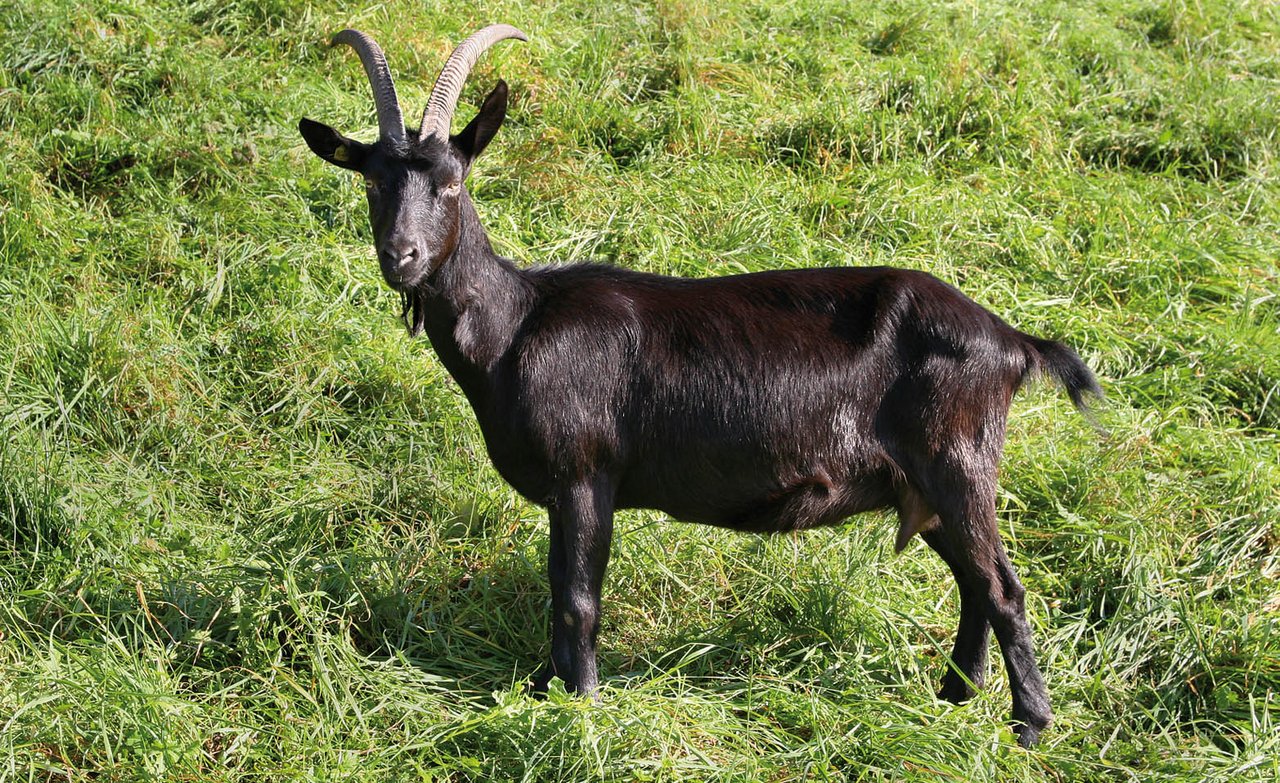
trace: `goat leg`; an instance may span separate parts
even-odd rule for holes
[[[988,620],[992,625],[1004,659],[1012,693],[1014,730],[1018,734],[1020,746],[1029,747],[1035,744],[1041,731],[1049,725],[1052,715],[1047,688],[1034,656],[1031,630],[1026,618],[1024,602],[1025,590],[1018,579],[1002,547],[996,553],[994,578],[985,578]]]
[[[596,647],[600,624],[600,609],[602,585],[610,553],[613,519],[613,496],[608,481],[580,481],[560,492],[554,503],[549,506],[550,538],[548,569],[552,598],[551,636],[552,640],[551,662],[533,683],[534,691],[543,690],[554,675],[565,681],[566,690],[593,697],[599,685],[596,657]]]
[[[959,583],[962,605],[956,649],[956,667],[973,681],[980,648],[985,646],[985,630],[978,636],[979,623],[966,607],[977,601],[995,634],[1004,659],[1012,697],[1013,728],[1022,747],[1031,747],[1053,719],[1048,692],[1034,655],[1031,631],[1025,615],[1025,590],[1019,581],[1000,539],[995,517],[994,488],[981,481],[964,480],[963,470],[954,465],[951,470],[936,475],[939,485],[949,485],[952,502],[939,504],[941,528],[925,538],[932,544],[942,541],[940,553],[952,569]],[[944,685],[944,698],[962,689],[953,683],[949,689]]]
[[[953,544],[941,531],[933,530],[922,533],[922,538],[941,557],[951,570],[957,584],[960,602],[960,617],[950,665],[944,675],[938,697],[955,704],[963,703],[972,697],[976,690],[983,688],[987,667],[989,642],[991,631],[986,615],[985,596],[973,590],[962,569],[962,559],[953,552]]]

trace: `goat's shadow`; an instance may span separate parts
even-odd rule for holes
[[[479,525],[454,525],[418,557],[406,547],[398,560],[333,542],[275,541],[256,560],[160,581],[156,584],[101,582],[68,591],[66,601],[32,597],[22,611],[27,623],[42,636],[81,641],[111,636],[136,649],[153,644],[167,648],[176,668],[207,672],[235,668],[258,672],[277,665],[302,670],[325,664],[336,645],[371,661],[402,660],[454,695],[483,698],[494,692],[523,688],[549,657],[549,590],[545,570],[545,532],[531,530],[525,545],[505,547]],[[930,662],[936,647],[916,644],[915,659],[926,658],[926,675],[902,655],[901,639],[887,630],[884,616],[851,610],[843,587],[815,578],[798,591],[773,590],[771,599],[719,613],[715,618],[625,640],[610,628],[609,598],[623,588],[616,582],[605,589],[606,617],[600,646],[601,668],[607,687],[682,690],[692,681],[711,690],[736,687],[759,672],[798,671],[813,686],[847,690],[851,679],[875,687],[932,687],[944,663]],[[486,557],[471,556],[476,548],[489,550]]]

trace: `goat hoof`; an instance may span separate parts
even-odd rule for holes
[[[530,680],[526,683],[525,688],[526,694],[538,699],[545,699],[549,688],[550,680],[556,676],[550,665],[544,667]]]
[[[1017,736],[1019,746],[1025,749],[1033,748],[1039,741],[1041,732],[1049,725],[1050,721],[1046,720],[1038,720],[1035,724],[1019,721],[1013,722],[1012,729]]]
[[[969,684],[959,679],[953,680],[948,678],[943,684],[937,695],[938,698],[957,705],[962,704],[972,699],[976,692]]]

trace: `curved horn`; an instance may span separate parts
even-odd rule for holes
[[[424,114],[418,137],[422,140],[435,136],[443,141],[448,139],[453,114],[465,80],[475,63],[486,50],[499,41],[510,38],[527,41],[527,35],[511,25],[497,24],[486,27],[470,36],[460,44],[449,57],[435,83]]]
[[[336,34],[329,45],[347,44],[357,52],[372,87],[380,129],[380,136],[396,145],[402,145],[405,141],[405,130],[396,92],[384,54],[378,44],[367,34],[351,29],[346,29]]]

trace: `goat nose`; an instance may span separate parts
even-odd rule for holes
[[[417,249],[412,246],[397,254],[396,261],[397,268],[404,267],[409,265],[416,261],[418,254]]]
[[[417,259],[418,249],[414,244],[406,241],[393,241],[388,242],[383,251],[384,258],[393,268],[398,269],[409,265]]]

